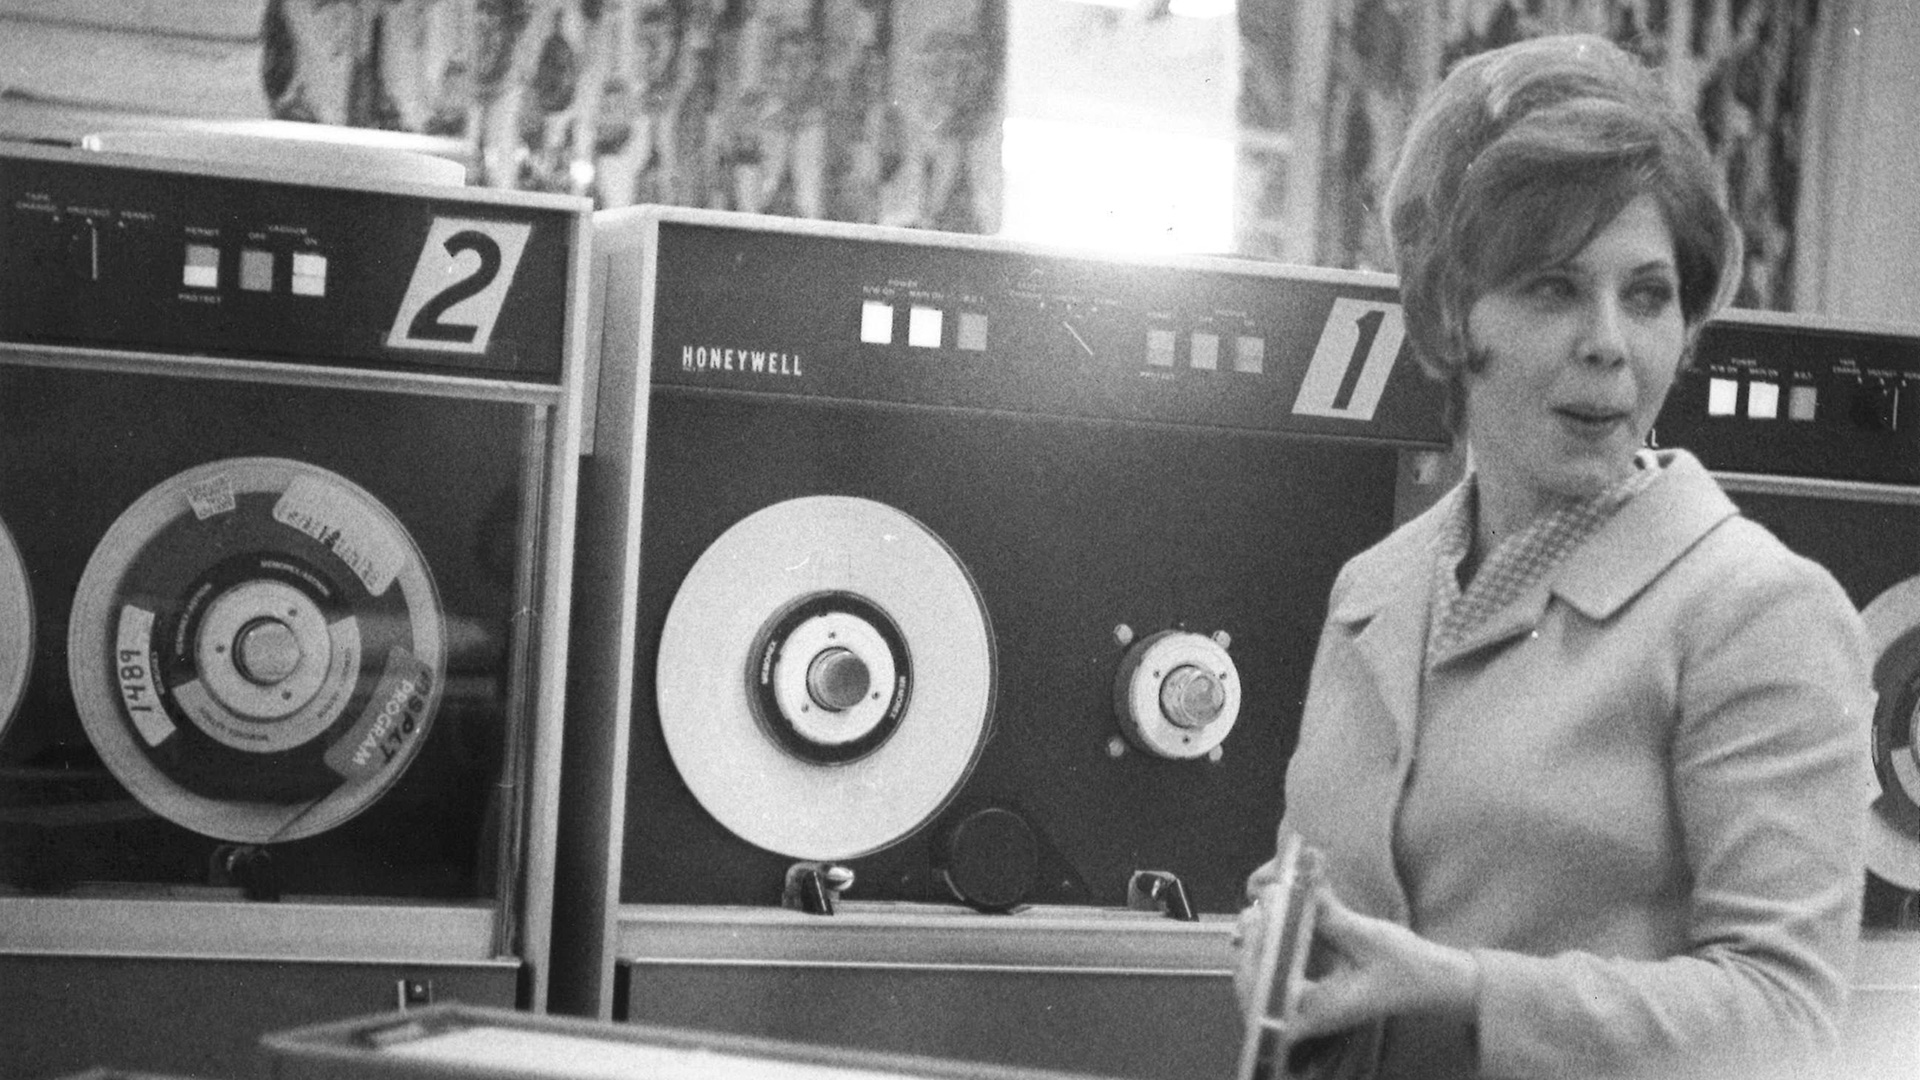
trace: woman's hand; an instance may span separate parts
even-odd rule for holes
[[[1428,941],[1400,924],[1355,913],[1324,887],[1317,891],[1315,942],[1308,963],[1308,980],[1300,992],[1288,1033],[1295,1041],[1351,1029],[1390,1016],[1420,1014],[1451,1017],[1470,1024],[1477,1017],[1479,968],[1470,952]]]

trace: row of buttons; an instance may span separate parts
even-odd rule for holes
[[[1243,335],[1233,337],[1227,349],[1227,339],[1216,333],[1196,332],[1189,335],[1188,366],[1196,370],[1220,371],[1225,351],[1232,371],[1259,375],[1264,369],[1265,339]],[[946,330],[946,312],[939,308],[916,304],[906,307],[905,343],[911,347],[934,349],[941,348]],[[860,342],[877,345],[892,345],[896,337],[897,308],[891,303],[868,299],[861,305]],[[968,351],[985,351],[987,344],[989,317],[978,312],[960,311],[956,313],[954,347]],[[1172,329],[1152,329],[1147,332],[1146,355],[1149,367],[1169,368],[1176,367],[1178,335]]]
[[[220,287],[220,250],[215,246],[203,244],[187,244],[182,279],[183,286],[199,289],[216,289]],[[326,256],[310,253],[293,253],[292,257],[290,290],[296,295],[318,297],[326,295],[327,261]],[[274,289],[275,252],[248,248],[240,251],[239,286],[243,291],[270,292]]]
[[[1781,385],[1773,382],[1755,380],[1746,383],[1746,416],[1751,419],[1775,419],[1781,416]],[[1709,379],[1707,414],[1715,417],[1740,415],[1739,405],[1742,382],[1733,378],[1714,377]],[[1788,387],[1785,416],[1790,420],[1809,422],[1815,420],[1818,403],[1818,392],[1816,386],[1801,384]]]
[[[912,347],[935,349],[941,347],[945,328],[945,312],[941,309],[923,305],[909,305],[905,343]],[[895,306],[882,301],[868,300],[862,304],[860,339],[864,344],[891,345],[894,340]],[[984,351],[986,347],[988,324],[987,316],[979,312],[957,312],[955,346],[960,349],[970,351]]]

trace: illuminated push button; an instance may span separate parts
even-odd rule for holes
[[[890,344],[892,340],[893,314],[893,305],[877,301],[869,300],[862,303],[860,339],[863,343],[878,344]]]
[[[962,350],[973,351],[984,351],[987,346],[988,319],[986,315],[972,312],[961,312],[958,319],[957,347]]]
[[[1776,419],[1779,414],[1780,387],[1777,383],[1762,381],[1753,381],[1748,384],[1747,401],[1747,417],[1754,419]]]
[[[1709,379],[1707,412],[1708,416],[1732,416],[1736,414],[1739,385],[1735,380],[1715,377]]]
[[[207,245],[190,244],[186,248],[182,282],[186,287],[216,289],[219,284],[219,253],[217,248]]]
[[[1235,339],[1234,362],[1234,370],[1241,373],[1258,374],[1263,372],[1265,343],[1263,338],[1246,336],[1240,336]]]
[[[1798,385],[1790,388],[1788,396],[1788,419],[1795,421],[1813,421],[1817,413],[1818,392],[1816,386],[1806,385]]]
[[[1147,337],[1147,362],[1152,367],[1172,367],[1174,363],[1176,339],[1173,331],[1166,329],[1149,329]]]
[[[246,291],[267,292],[272,290],[273,282],[273,256],[271,252],[253,249],[245,249],[241,252],[240,273],[240,287]]]
[[[325,296],[328,259],[324,256],[310,253],[294,254],[292,261],[292,290],[294,294],[306,296]]]
[[[1220,339],[1216,334],[1195,332],[1191,338],[1190,366],[1195,369],[1212,371],[1218,369]]]
[[[916,305],[911,308],[909,313],[908,344],[913,347],[928,348],[938,348],[941,343],[943,327],[943,313],[940,309]]]

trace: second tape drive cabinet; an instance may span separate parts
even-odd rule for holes
[[[586,200],[158,156],[8,145],[0,150],[0,951],[0,1059],[32,1076],[102,1065],[206,1075],[239,1075],[262,1031],[436,997],[539,1006],[546,996],[561,715],[581,413],[590,204]]]
[[[556,933],[556,1007],[592,1015],[1112,1075],[1225,1075],[1239,1043],[1229,936],[1247,872],[1272,854],[1284,773],[1327,594],[1339,566],[1393,527],[1404,460],[1446,445],[1438,389],[1415,369],[1391,278],[1218,258],[1139,258],[1063,252],[988,238],[681,209],[637,208],[596,214],[594,291],[601,363],[591,451],[584,459]]]

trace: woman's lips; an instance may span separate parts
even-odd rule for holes
[[[1630,414],[1625,412],[1596,408],[1561,406],[1552,410],[1565,426],[1577,433],[1590,436],[1601,436],[1609,434],[1629,419]]]

